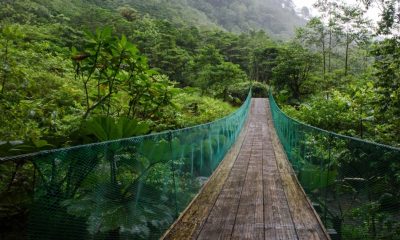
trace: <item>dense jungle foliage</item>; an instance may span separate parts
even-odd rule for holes
[[[1,57],[2,61],[1,84],[1,126],[2,155],[14,155],[18,153],[78,144],[82,142],[79,130],[83,122],[91,116],[125,117],[137,120],[148,126],[148,132],[185,127],[209,121],[223,116],[233,111],[233,107],[216,99],[221,99],[237,106],[245,97],[249,84],[247,73],[251,71],[249,64],[251,56],[249,48],[274,45],[273,41],[263,32],[254,32],[240,36],[218,30],[200,30],[194,26],[177,25],[165,20],[156,19],[125,5],[114,9],[109,6],[110,2],[77,1],[65,3],[61,1],[6,1],[1,9]],[[22,148],[16,146],[24,143]]]
[[[187,127],[212,121],[234,112],[247,96],[249,87],[253,85],[253,96],[267,97],[267,86],[271,86],[280,105],[287,114],[303,122],[334,132],[394,146],[400,147],[400,72],[399,7],[395,1],[361,1],[357,7],[333,0],[318,0],[315,5],[322,13],[292,33],[291,28],[304,22],[294,12],[291,1],[229,1],[95,0],[2,0],[0,6],[0,157],[98,142]],[[218,163],[222,148],[233,141],[233,131],[236,125],[215,130],[217,138],[213,138],[203,132],[185,136],[145,141],[142,145],[107,145],[105,151],[82,153],[79,149],[35,161],[26,159],[0,165],[0,237],[15,239],[26,233],[25,225],[31,210],[41,211],[40,204],[30,197],[34,191],[40,201],[57,196],[52,205],[60,208],[51,220],[35,219],[45,225],[56,221],[55,229],[66,223],[62,221],[66,215],[81,225],[74,226],[95,239],[134,237],[141,238],[157,237],[176,217],[175,205],[167,200],[180,194],[182,206],[189,202],[201,185],[198,178],[208,176]],[[363,155],[359,148],[351,152],[339,142],[336,162],[317,162],[332,154],[327,152],[326,139],[313,137],[306,141],[317,143],[305,178],[316,178],[312,169],[323,166],[324,170],[319,177],[331,174],[324,186],[315,184],[309,190],[318,195],[319,189],[350,187],[355,201],[365,201],[358,196],[368,196],[369,202],[352,207],[348,213],[361,227],[344,229],[360,239],[375,239],[379,230],[388,233],[388,239],[395,239],[400,228],[394,216],[383,213],[384,205],[399,206],[400,196],[397,192],[400,164],[383,153],[384,163],[377,162],[378,156],[368,160],[370,165],[362,164],[356,156]],[[363,195],[354,188],[331,181],[339,173],[338,166],[365,167],[368,174],[357,179],[380,179],[375,182],[378,187]],[[382,18],[375,29],[364,14],[371,4],[381,4]],[[140,192],[143,185],[145,190],[141,213],[120,210],[138,200],[139,193],[131,194],[130,190]],[[163,152],[169,152],[167,143],[183,146],[179,157],[153,153],[154,149]],[[331,211],[331,222],[344,224],[344,216]],[[346,200],[350,195],[342,189],[331,198]],[[387,174],[372,171],[377,164],[384,164]],[[157,196],[163,204],[152,204],[148,196]],[[188,144],[195,138],[201,139],[198,148]],[[118,219],[107,211],[108,205],[120,215]],[[98,226],[96,219],[105,215],[106,223]],[[84,166],[79,160],[82,156],[90,163]],[[384,184],[390,185],[384,193],[381,189]],[[129,224],[118,221],[122,218],[129,219]],[[65,239],[75,239],[74,235],[65,235]],[[143,216],[138,223],[133,215]],[[181,185],[176,189],[175,180]]]

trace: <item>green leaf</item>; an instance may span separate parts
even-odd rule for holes
[[[149,131],[149,126],[145,122],[140,123],[136,120],[132,120],[124,117],[122,117],[116,120],[111,117],[101,116],[103,117],[94,117],[88,121],[85,122],[82,127],[82,132],[85,136],[90,135],[95,136],[98,141],[104,141],[121,139],[144,134]]]
[[[124,49],[127,43],[127,39],[125,35],[123,34],[120,41],[120,44]]]

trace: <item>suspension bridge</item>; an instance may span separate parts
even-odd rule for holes
[[[327,234],[320,220],[297,181],[295,174],[285,156],[274,129],[270,110],[267,99],[253,99],[250,112],[249,118],[240,136],[232,150],[234,154],[228,155],[199,195],[186,211],[165,236],[164,239],[329,239]]]
[[[301,123],[285,115],[278,107],[271,94],[269,99],[253,98],[250,92],[247,99],[237,111],[226,117],[213,122],[189,128],[136,137],[48,151],[0,159],[1,178],[0,193],[2,199],[0,207],[9,219],[17,218],[20,225],[1,230],[0,239],[248,239],[359,239],[360,236],[367,239],[396,239],[398,235],[400,214],[398,204],[400,197],[398,191],[400,166],[396,165],[400,160],[400,150],[395,148],[329,132]]]

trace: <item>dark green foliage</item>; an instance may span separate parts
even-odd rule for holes
[[[26,229],[28,218],[27,214],[32,203],[32,188],[33,184],[32,177],[35,171],[33,165],[22,159],[20,161],[4,163],[0,164],[0,226],[1,231],[0,236],[3,239],[22,239],[26,237]]]
[[[84,122],[80,130],[82,135],[91,136],[95,137],[97,141],[101,142],[102,141],[114,140],[126,138],[141,135],[145,135],[149,130],[149,126],[144,123],[138,123],[138,121],[122,117],[116,120],[110,117],[101,116],[99,117],[95,117],[89,120]]]
[[[104,142],[67,148],[25,156],[16,157],[0,165],[1,169],[10,168],[16,163],[25,165],[26,170],[20,166],[15,167],[15,179],[8,179],[10,175],[1,173],[0,177],[6,180],[0,184],[0,192],[8,198],[1,198],[0,206],[8,211],[0,212],[1,219],[21,220],[23,224],[20,235],[15,235],[13,229],[1,229],[6,239],[12,236],[27,237],[31,239],[111,239],[151,239],[160,237],[196,194],[201,186],[198,178],[209,177],[218,165],[239,134],[249,110],[250,98],[248,97],[244,105],[237,111],[226,118],[207,124],[185,129],[150,135],[116,140],[115,139],[146,131],[146,127],[128,119],[95,118],[89,121],[82,134],[94,135],[100,140],[113,140]],[[14,191],[24,201],[16,202],[19,209],[12,211],[10,199],[17,200]],[[21,176],[26,176],[26,191],[20,185],[22,180]],[[28,170],[34,170],[31,175]]]
[[[215,95],[219,96],[226,101],[228,100],[229,92],[230,89],[233,84],[238,83],[245,81],[247,77],[245,73],[238,67],[240,66],[227,62],[219,62],[221,63],[206,64],[202,70],[198,74],[195,85],[199,86],[203,91],[213,91]]]
[[[256,81],[252,82],[243,82],[236,84],[235,84],[230,88],[229,93],[234,99],[243,99],[247,94],[247,89],[252,88],[252,91],[253,97],[260,98],[264,98],[268,96],[269,91],[269,87],[265,84],[260,82],[254,82]]]
[[[308,80],[311,73],[314,69],[317,64],[318,60],[317,55],[304,48],[301,46],[294,43],[289,45],[285,48],[282,48],[279,55],[276,60],[276,65],[273,69],[274,79],[274,83],[277,87],[279,91],[285,89],[290,91],[291,97],[295,100],[299,101],[301,96],[304,94],[304,86],[306,81]]]
[[[376,59],[374,65],[376,69],[375,76],[379,79],[376,84],[379,90],[378,91],[382,97],[380,100],[381,106],[381,111],[386,111],[389,109],[396,112],[396,113],[400,113],[400,100],[399,96],[400,86],[400,62],[399,58],[400,54],[400,41],[397,37],[392,39],[387,39],[381,42],[377,43],[374,47],[373,51],[373,55]]]

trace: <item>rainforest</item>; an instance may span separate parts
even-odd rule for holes
[[[375,179],[364,198],[358,188],[363,181],[353,175],[351,185],[339,184],[332,179],[340,175],[339,166],[361,169],[363,162],[353,165],[351,154],[362,156],[344,148],[351,143],[326,143],[331,138],[302,136],[314,147],[313,158],[333,158],[330,149],[336,149],[337,158],[334,163],[320,162],[307,165],[306,157],[287,152],[289,160],[300,159],[300,165],[309,169],[319,166],[325,168],[317,177],[327,179],[323,185],[317,184],[314,175],[303,172],[298,178],[312,183],[304,187],[313,202],[318,202],[318,189],[335,188],[340,194],[330,196],[346,202],[330,212],[321,202],[324,225],[344,235],[343,239],[400,239],[400,213],[396,210],[400,205],[400,156],[397,152],[400,141],[400,3],[396,1],[362,1],[316,0],[313,5],[315,17],[305,9],[299,10],[291,0],[200,0],[151,0],[147,1],[125,0],[1,0],[0,8],[0,239],[53,239],[61,234],[66,239],[144,239],[159,238],[185,208],[203,185],[202,178],[209,178],[238,136],[249,107],[249,91],[253,98],[275,97],[277,106],[291,119],[328,132],[395,149],[380,162],[379,153],[368,158],[367,179]],[[61,230],[65,216],[76,221],[70,232],[85,232],[80,235],[67,234]],[[120,209],[138,201],[145,202],[129,214]],[[40,205],[50,196],[56,196],[49,206],[57,206],[57,210]],[[116,140],[139,137],[135,143],[124,142],[114,146]],[[371,19],[367,13],[372,8],[379,9],[378,17]],[[358,223],[358,228],[345,227],[345,221]],[[138,191],[146,197],[140,200],[129,191]],[[196,133],[186,135],[178,129],[193,129]],[[154,204],[153,194],[157,200],[174,198],[176,202],[160,201]],[[55,231],[43,233],[43,226],[52,226]],[[202,139],[198,147],[189,143],[196,138]],[[49,219],[34,214],[44,209]],[[171,150],[180,148],[179,156]],[[379,167],[379,174],[374,174],[374,167]],[[117,219],[130,219],[128,224]],[[102,150],[93,150],[97,146],[103,146]]]

